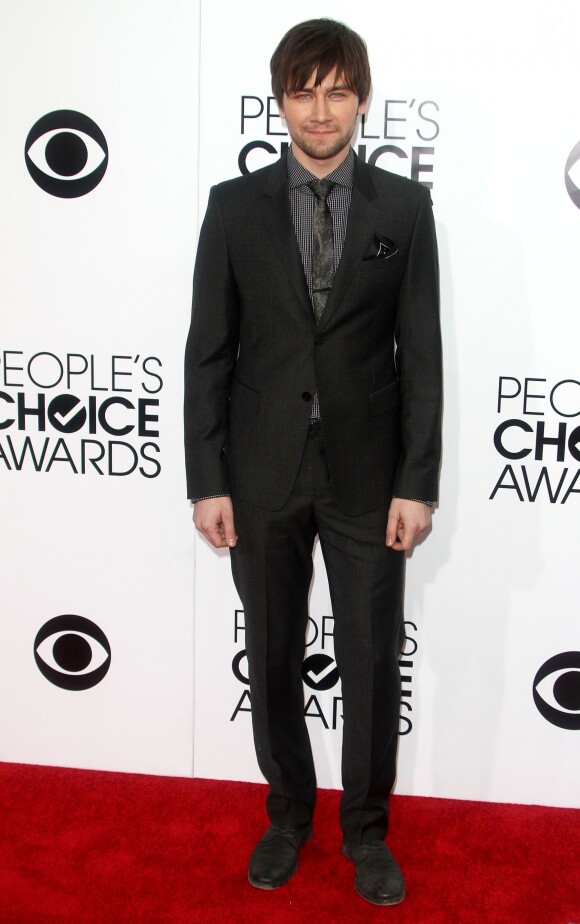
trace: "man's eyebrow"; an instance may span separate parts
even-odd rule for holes
[[[331,92],[339,90],[347,90],[353,92],[351,88],[345,84],[336,84],[331,87],[327,88],[327,92]],[[290,90],[289,92],[294,93],[309,92],[313,92],[317,87],[307,87],[305,86]],[[317,86],[321,86],[320,84]]]

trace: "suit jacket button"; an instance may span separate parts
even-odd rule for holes
[[[303,392],[301,396],[303,400],[308,402],[312,401],[312,395],[310,392],[306,391],[304,392]]]

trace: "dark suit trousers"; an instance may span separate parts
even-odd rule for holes
[[[320,425],[311,426],[298,475],[290,497],[279,511],[267,511],[233,497],[237,545],[231,552],[233,577],[244,607],[254,739],[259,766],[270,786],[266,807],[272,823],[282,828],[300,828],[311,822],[316,792],[316,780],[309,737],[306,727],[301,669],[304,656],[314,539],[318,534],[326,567],[333,607],[335,656],[342,683],[344,727],[343,731],[341,823],[345,839],[352,845],[385,836],[388,824],[388,799],[395,777],[400,690],[398,659],[403,640],[404,553],[385,548],[387,505],[352,518],[339,509],[329,477]]]

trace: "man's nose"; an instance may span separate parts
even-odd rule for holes
[[[327,121],[330,117],[328,102],[325,95],[317,95],[314,100],[313,115],[313,119],[318,122],[322,122]]]

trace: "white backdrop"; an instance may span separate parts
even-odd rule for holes
[[[66,459],[39,473],[28,460],[17,473],[7,440],[58,438],[50,421],[75,421],[68,403],[55,404],[43,434],[34,415],[0,431],[0,471],[3,513],[3,625],[0,682],[10,709],[3,719],[3,759],[259,781],[252,747],[240,604],[232,585],[227,557],[196,541],[194,640],[192,636],[193,540],[184,493],[180,424],[181,355],[188,317],[196,228],[212,184],[274,160],[288,136],[270,97],[267,61],[286,28],[315,14],[342,18],[367,39],[374,79],[372,102],[354,148],[378,165],[431,183],[440,247],[446,380],[445,443],[441,498],[432,534],[409,559],[398,793],[578,806],[576,775],[580,753],[580,633],[575,590],[580,454],[580,380],[575,260],[580,242],[577,89],[580,22],[572,4],[509,1],[469,10],[457,3],[369,4],[358,12],[344,1],[269,9],[266,23],[258,0],[231,6],[175,0],[83,7],[55,0],[41,7],[26,2],[6,17],[3,85],[13,88],[2,118],[4,228],[6,236],[1,350],[0,392],[32,402],[71,392],[86,404],[117,396],[161,402],[145,405],[144,431],[158,430],[159,437],[111,436],[159,459],[158,476],[75,474]],[[73,109],[96,121],[109,143],[108,169],[97,187],[80,198],[59,198],[40,189],[26,170],[22,149],[32,126],[48,112]],[[340,786],[340,688],[332,664],[332,620],[323,566],[317,551],[305,674],[306,706],[321,786]],[[71,613],[90,619],[105,633],[111,648],[110,670],[86,691],[63,690],[41,672],[33,656],[34,638],[48,619]],[[41,351],[87,356],[89,370],[66,387],[38,388],[27,377],[27,360]],[[116,404],[104,419],[119,429],[138,413]],[[66,438],[75,454],[82,436],[106,443],[104,434],[79,431]],[[0,396],[0,421],[10,419],[15,406]],[[46,381],[57,365],[46,356],[44,361]]]
[[[48,407],[43,432],[39,417],[25,416],[25,431],[16,424],[0,430],[0,471],[2,499],[2,644],[0,648],[1,758],[36,763],[188,775],[192,765],[193,538],[184,501],[181,422],[182,358],[196,229],[198,11],[196,2],[169,4],[131,0],[80,5],[72,0],[24,1],[4,11],[0,62],[4,101],[1,114],[2,304],[0,390],[14,401],[24,393],[26,408],[38,408],[40,394]],[[94,190],[76,199],[47,194],[29,176],[23,155],[27,137],[35,122],[54,110],[74,110],[90,118],[103,132],[110,152],[106,173]],[[102,629],[111,647],[110,667],[102,682],[83,691],[70,691],[48,681],[38,668],[33,653],[37,633],[50,619],[69,614],[81,616]],[[135,406],[111,405],[104,420],[114,429],[135,428],[125,435],[109,434],[98,419],[67,435],[50,422],[49,402],[72,393],[80,402],[73,409],[56,404],[52,417],[61,427],[93,399],[98,409],[109,398],[123,398]],[[47,437],[50,442],[40,471],[36,471],[28,449],[18,472],[9,445],[20,459],[27,436],[38,460]],[[159,436],[138,436],[138,401],[159,401],[143,406],[145,431]],[[0,422],[13,418],[14,405],[0,398]],[[85,638],[92,649],[90,672],[104,654]],[[81,472],[83,439],[86,459],[104,457]],[[42,142],[34,153],[41,166],[46,147]],[[66,369],[70,368],[78,371],[67,388]],[[70,676],[57,664],[57,681]],[[38,656],[50,658],[50,641]]]

